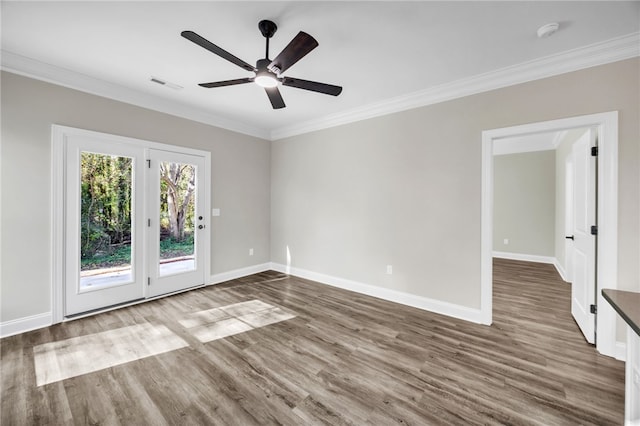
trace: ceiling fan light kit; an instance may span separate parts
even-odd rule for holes
[[[268,69],[268,67],[271,62],[270,60],[265,58],[257,61],[256,66],[257,71],[253,81],[261,87],[276,87],[278,83],[277,74],[274,72]],[[267,54],[268,57],[268,51]]]
[[[265,58],[257,61],[254,67],[214,44],[192,31],[182,31],[181,36],[228,61],[248,71],[256,73],[253,77],[198,84],[202,87],[207,88],[222,87],[253,82],[264,88],[267,95],[274,109],[280,109],[286,106],[278,88],[278,83],[287,86],[335,96],[341,93],[343,87],[280,75],[318,46],[318,42],[310,35],[301,31],[293,39],[274,60],[269,59],[269,40],[277,30],[276,24],[268,20],[261,20],[258,25],[260,31],[266,40]]]
[[[278,80],[268,73],[259,71],[254,79],[254,82],[258,85],[265,88],[270,87],[276,87],[278,84]]]

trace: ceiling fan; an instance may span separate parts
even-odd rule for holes
[[[293,39],[274,60],[269,59],[269,39],[275,34],[277,27],[273,21],[263,20],[257,24],[262,34],[266,39],[266,49],[265,58],[257,61],[255,67],[247,63],[209,41],[192,31],[182,31],[181,36],[228,61],[250,72],[254,72],[256,76],[230,80],[198,84],[206,88],[222,87],[253,82],[264,88],[274,109],[284,108],[285,104],[278,88],[278,82],[283,85],[330,95],[337,96],[341,93],[342,87],[328,84],[305,80],[293,77],[281,76],[281,74],[318,46],[318,42],[310,35],[301,31]]]

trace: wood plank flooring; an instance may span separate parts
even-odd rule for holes
[[[267,424],[306,425],[322,424],[339,425],[453,425],[507,424],[518,425],[620,425],[624,418],[624,363],[597,354],[596,349],[585,342],[570,315],[570,285],[562,282],[552,266],[496,259],[494,266],[494,325],[481,326],[269,271],[223,284],[57,325],[1,340],[1,425],[76,425],[260,425]],[[189,346],[41,386],[36,385],[33,348],[43,344],[146,323],[166,327]],[[197,312],[255,299],[276,306],[295,317],[238,334],[203,343],[178,322]]]

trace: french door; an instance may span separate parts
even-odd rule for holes
[[[148,220],[148,243],[149,251],[148,296],[150,297],[182,290],[191,287],[204,284],[203,255],[205,251],[203,234],[206,228],[204,210],[198,202],[204,199],[204,159],[197,156],[158,150],[149,150],[148,166],[150,175],[147,201],[150,213]],[[177,243],[179,250],[174,249]]]
[[[125,145],[109,144],[99,140],[74,136],[67,138],[66,156],[67,164],[66,195],[65,284],[65,315],[72,315],[143,298],[144,294],[143,282],[145,270],[143,249],[144,219],[144,149]],[[111,231],[120,227],[124,234],[119,238]],[[109,223],[119,216],[119,224]],[[117,256],[108,255],[117,251]]]
[[[158,149],[113,138],[82,135],[67,135],[65,150],[66,174],[64,196],[65,235],[64,278],[64,316],[71,316],[202,285],[205,281],[207,251],[206,224],[206,157],[192,153],[172,151],[172,147]]]

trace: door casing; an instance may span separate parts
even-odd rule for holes
[[[64,293],[66,257],[65,250],[66,227],[65,220],[65,186],[68,172],[65,157],[68,138],[81,137],[103,141],[108,143],[129,145],[145,150],[147,159],[149,150],[158,150],[169,151],[204,157],[204,191],[203,210],[208,226],[209,220],[207,213],[211,210],[211,153],[206,151],[104,133],[53,124],[52,129],[52,145],[51,208],[51,240],[52,244],[51,273],[51,291],[52,323],[56,324],[65,320],[64,311]],[[208,282],[211,268],[211,240],[210,231],[211,227],[207,226],[206,231],[202,233],[202,240],[205,252],[203,257],[204,277]],[[143,300],[119,305],[124,306],[137,303],[142,303],[157,297],[147,297]],[[148,276],[147,265],[144,265],[144,277]],[[98,310],[87,314],[91,315],[104,310]],[[85,315],[78,315],[73,318],[79,318]],[[108,310],[114,308],[104,308]]]
[[[625,355],[616,346],[616,313],[601,295],[601,288],[617,289],[618,229],[618,111],[594,114],[482,131],[481,221],[481,243],[480,258],[481,280],[481,302],[480,309],[481,323],[488,325],[492,323],[492,296],[493,280],[492,263],[493,239],[493,144],[496,139],[521,136],[536,133],[560,131],[577,128],[594,127],[598,128],[599,141],[597,190],[598,194],[597,207],[598,229],[597,264],[597,300],[598,312],[597,331],[598,339],[596,348],[602,354],[624,360]]]

